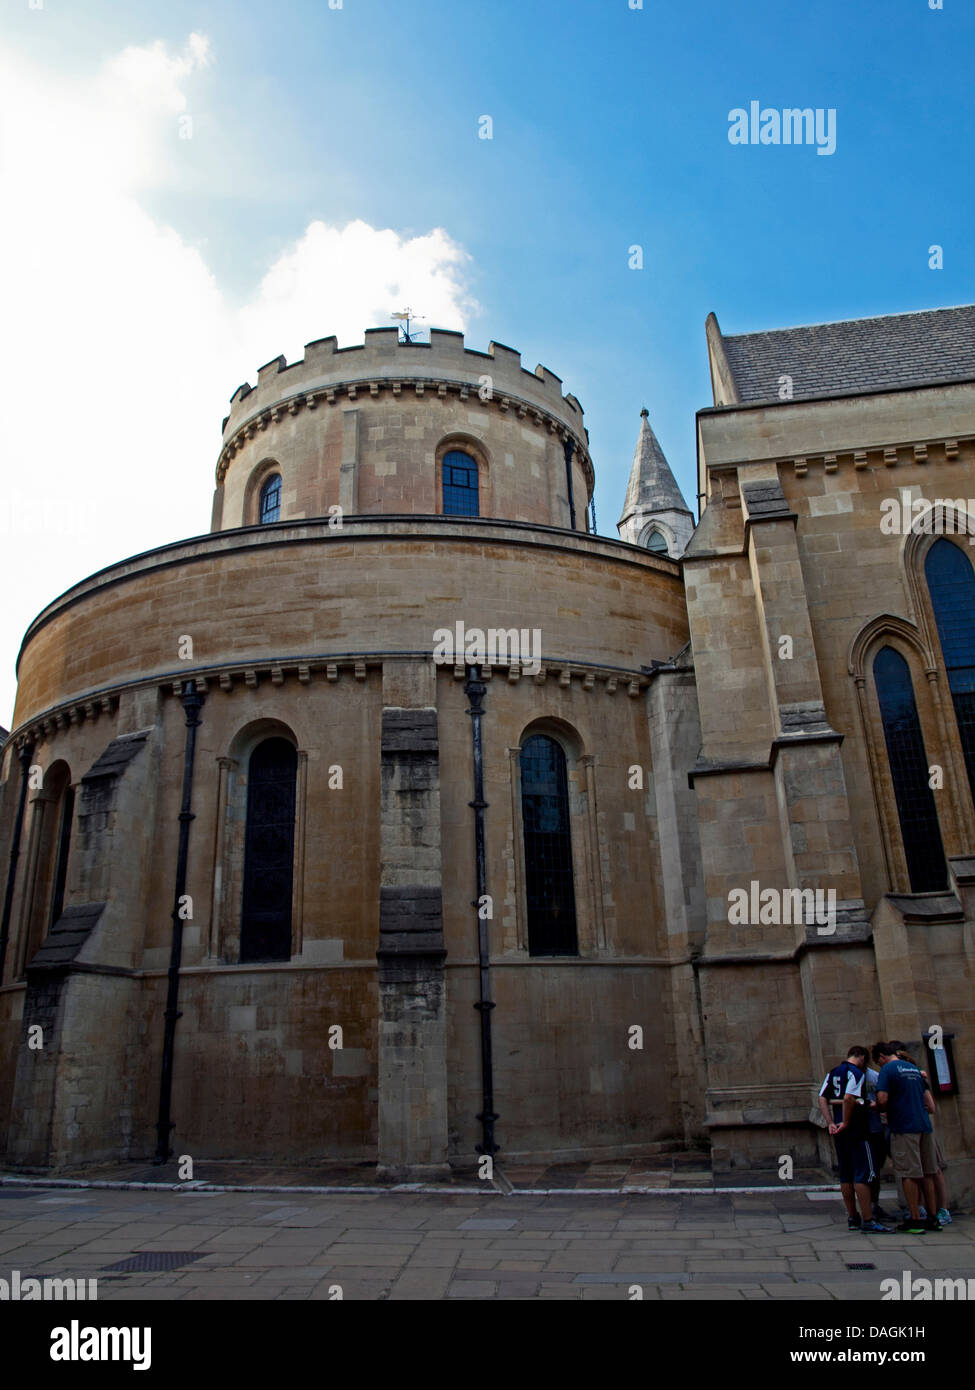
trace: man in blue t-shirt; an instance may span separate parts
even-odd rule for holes
[[[935,1213],[937,1209],[934,1176],[937,1170],[937,1160],[929,1115],[934,1112],[934,1104],[924,1077],[917,1067],[897,1056],[895,1043],[878,1044],[880,1067],[876,1087],[878,1108],[886,1112],[890,1134],[891,1156],[895,1171],[902,1179],[910,1217],[897,1227],[898,1231],[913,1234],[942,1230]],[[922,1191],[928,1215],[922,1219],[919,1213]]]

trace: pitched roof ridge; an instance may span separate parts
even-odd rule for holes
[[[925,315],[970,310],[975,311],[975,304],[969,303],[949,306],[944,306],[913,310],[898,311],[886,314],[868,315],[847,319],[818,321],[810,323],[792,325],[783,328],[763,329],[743,333],[731,334],[721,331],[721,336],[726,342],[739,339],[807,331],[814,328],[837,327],[877,322],[901,318],[917,318]]]

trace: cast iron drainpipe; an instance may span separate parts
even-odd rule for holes
[[[170,1156],[171,1108],[174,1045],[177,1020],[182,1016],[178,1008],[179,978],[182,947],[183,920],[181,916],[181,900],[185,893],[190,825],[195,817],[191,811],[196,732],[201,722],[199,712],[206,697],[196,690],[195,681],[189,679],[183,683],[182,705],[186,716],[186,728],[181,808],[179,816],[179,836],[174,903],[172,915],[173,929],[168,981],[157,1131],[157,1146],[153,1163],[164,1164]]]
[[[31,741],[24,743],[19,754],[21,766],[21,781],[9,860],[9,865],[2,914],[0,921],[0,983],[2,985],[9,937],[9,929],[16,878],[17,863],[19,858],[29,778],[29,772],[35,744]]]
[[[481,913],[481,905],[486,895],[486,873],[484,811],[488,807],[483,794],[483,752],[481,723],[486,686],[481,677],[480,666],[471,665],[464,690],[471,704],[467,714],[471,716],[474,782],[474,800],[469,803],[475,814],[475,844],[477,895],[476,901],[479,968],[479,1000],[474,1006],[480,1013],[481,1062],[482,1068],[482,1110],[476,1117],[482,1123],[482,1143],[476,1146],[477,1152],[490,1156],[499,1151],[494,1139],[494,1123],[500,1117],[494,1112],[491,1013],[495,1005],[490,999],[489,922]]]

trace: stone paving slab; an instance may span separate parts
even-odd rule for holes
[[[300,1202],[284,1202],[254,1194],[164,1190],[82,1189],[70,1200],[52,1201],[49,1187],[18,1188],[12,1200],[0,1201],[0,1276],[97,1278],[99,1300],[334,1300],[337,1286],[345,1300],[427,1300],[628,1299],[635,1284],[645,1299],[880,1299],[880,1281],[890,1273],[975,1277],[975,1216],[963,1213],[945,1231],[918,1237],[850,1233],[838,1194],[827,1204],[802,1191],[725,1195],[588,1194],[541,1196],[404,1191],[304,1195]],[[108,1272],[106,1267],[146,1249],[202,1255],[197,1262],[165,1271]],[[872,1270],[849,1270],[851,1263],[872,1263]]]
[[[374,1163],[349,1164],[324,1161],[316,1164],[278,1165],[210,1160],[196,1161],[191,1181],[181,1180],[177,1161],[159,1165],[144,1162],[101,1164],[61,1169],[52,1181],[85,1181],[98,1184],[164,1186],[193,1190],[215,1185],[246,1191],[279,1191],[282,1197],[295,1198],[324,1188],[355,1197],[358,1189],[379,1187],[385,1190],[435,1190],[445,1193],[480,1192],[484,1186],[473,1167],[458,1167],[443,1178],[427,1184],[401,1184],[383,1180]],[[580,1193],[630,1193],[702,1190],[702,1196],[717,1189],[753,1187],[781,1190],[777,1169],[713,1172],[709,1151],[634,1156],[627,1160],[597,1160],[543,1164],[503,1163],[494,1189],[543,1194],[552,1191]],[[820,1168],[797,1171],[792,1182],[798,1187],[831,1185],[833,1177]],[[0,1178],[21,1176],[17,1171],[0,1169]]]

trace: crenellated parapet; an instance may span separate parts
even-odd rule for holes
[[[386,384],[398,380],[413,387],[427,379],[453,380],[476,393],[487,376],[494,394],[551,414],[581,434],[583,430],[583,409],[574,395],[563,396],[561,379],[540,364],[532,371],[522,367],[520,352],[491,341],[487,353],[465,347],[463,333],[431,329],[429,343],[409,344],[400,341],[398,328],[367,329],[364,344],[338,349],[336,336],[328,337],[306,344],[304,358],[289,365],[281,355],[259,368],[257,385],[242,384],[231,397],[231,411],[224,424],[224,440],[254,415],[301,392],[316,391],[358,383],[378,379]]]

